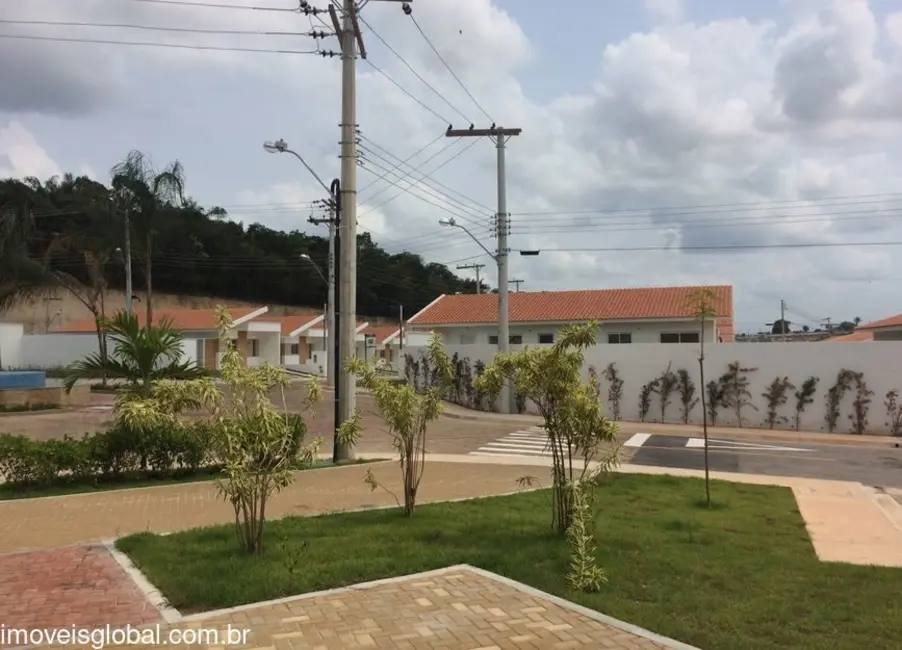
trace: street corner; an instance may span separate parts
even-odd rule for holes
[[[105,545],[72,546],[46,550],[21,552],[0,556],[0,618],[6,629],[29,630],[47,630],[67,628],[96,628],[108,626],[143,625],[161,620],[160,612]]]

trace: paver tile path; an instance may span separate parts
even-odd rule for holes
[[[537,594],[528,593],[505,582],[465,567],[453,567],[443,571],[411,576],[401,580],[250,606],[229,612],[191,617],[161,631],[161,639],[168,640],[169,629],[218,630],[221,637],[197,645],[177,644],[166,647],[182,650],[217,650],[227,644],[226,632],[230,626],[236,635],[248,629],[246,649],[260,650],[347,650],[359,648],[373,650],[661,650],[683,646],[668,645],[667,640],[643,637],[637,630],[620,629],[555,603]],[[123,650],[149,646],[107,646],[106,650]]]
[[[235,521],[231,506],[218,497],[214,482],[199,482],[140,489],[122,490],[36,499],[0,501],[0,554],[101,541],[142,531],[167,532]],[[368,468],[391,492],[401,495],[400,474],[397,461],[312,470],[297,473],[294,482],[267,504],[268,517],[274,518],[289,515],[311,515],[336,511],[396,505],[394,499],[383,490],[372,491],[363,481]],[[420,502],[459,499],[517,491],[517,478],[538,473],[534,467],[428,462],[420,490]],[[543,484],[548,484],[547,474],[539,477]]]
[[[0,556],[0,622],[9,627],[30,630],[77,626],[84,627],[139,625],[156,621],[160,615],[104,546],[72,547]]]

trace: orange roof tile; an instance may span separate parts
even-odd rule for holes
[[[902,328],[902,314],[901,314],[858,326],[856,330],[869,330],[887,328]]]
[[[314,315],[308,314],[306,315],[272,316],[267,315],[261,317],[261,321],[279,323],[281,324],[281,336],[287,336],[296,330],[311,323],[322,315]]]
[[[720,342],[725,343],[735,343],[735,327],[732,319],[725,319],[718,319],[717,326],[718,335],[720,338]]]
[[[873,333],[869,331],[855,331],[849,334],[823,339],[827,342],[860,342],[873,341]]]
[[[377,344],[381,344],[385,342],[385,340],[397,332],[398,332],[398,326],[370,326],[364,329],[362,333],[368,335],[374,335]]]
[[[695,314],[691,302],[692,294],[700,289],[711,290],[716,297],[714,306],[717,317],[732,323],[733,311],[732,286],[639,288],[536,292],[514,292],[509,294],[510,322],[565,322],[692,318]],[[418,326],[476,324],[496,322],[498,314],[498,296],[493,294],[467,294],[463,295],[444,295],[409,320]]]
[[[164,320],[169,320],[174,329],[182,331],[216,330],[215,309],[162,309],[153,311],[153,319],[156,324]],[[72,322],[55,330],[61,333],[92,333],[96,331],[95,319],[91,318]],[[237,320],[246,317],[263,308],[259,307],[237,307],[228,309],[232,319]],[[135,314],[140,325],[143,326],[146,322],[146,311],[136,309]]]

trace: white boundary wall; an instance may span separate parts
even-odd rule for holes
[[[0,323],[0,370],[5,369],[15,369],[20,368],[22,364],[21,355],[21,340],[23,336],[24,326],[18,323]]]
[[[748,407],[743,409],[743,427],[765,427],[766,401],[762,394],[774,378],[786,376],[797,388],[811,375],[820,379],[813,403],[807,406],[801,417],[801,430],[827,431],[825,400],[826,392],[835,384],[838,371],[845,369],[863,373],[865,381],[872,392],[867,429],[869,433],[889,433],[888,419],[884,403],[886,393],[893,388],[902,391],[902,342],[866,342],[850,343],[817,342],[813,343],[766,343],[710,344],[705,347],[705,381],[716,380],[726,372],[728,364],[737,361],[744,367],[759,369],[747,375],[753,404],[758,410]],[[588,378],[588,366],[595,366],[600,376],[602,396],[609,411],[606,398],[608,383],[600,374],[609,363],[615,363],[620,377],[624,382],[621,404],[621,420],[638,421],[639,392],[642,385],[661,375],[670,363],[672,372],[686,368],[696,386],[696,397],[700,397],[701,386],[698,360],[699,346],[694,344],[633,344],[629,345],[598,345],[586,351],[586,365],[583,371],[584,379]],[[488,364],[497,349],[492,345],[450,345],[446,347],[448,354],[457,353],[461,359],[468,358],[471,366],[479,359]],[[850,412],[855,390],[849,390],[844,396],[836,433],[851,432]],[[666,422],[680,423],[681,405],[678,395],[675,391],[666,412]],[[660,403],[657,395],[653,395],[646,422],[660,422]],[[717,425],[736,426],[735,413],[722,408],[718,412]],[[794,398],[790,395],[788,403],[780,409],[780,416],[794,417]],[[692,410],[690,423],[701,424],[702,414],[700,403]],[[405,352],[418,359],[423,348],[405,348]],[[791,428],[786,423],[778,428]]]
[[[64,334],[43,334],[25,335],[21,337],[20,367],[40,369],[60,368],[82,359],[88,355],[99,351],[99,345],[96,333],[75,334],[71,333]]]

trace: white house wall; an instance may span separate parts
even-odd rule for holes
[[[21,340],[21,348],[19,365],[24,368],[47,369],[64,367],[91,354],[99,352],[99,345],[96,333],[77,334],[73,333],[44,334],[24,335]]]
[[[24,326],[19,323],[0,323],[0,369],[14,369],[22,367],[22,339],[24,335]]]
[[[885,394],[892,389],[902,389],[902,342],[875,342],[868,343],[839,343],[823,342],[801,343],[754,343],[710,345],[705,348],[705,381],[717,380],[726,370],[728,364],[737,361],[744,367],[758,369],[748,374],[751,406],[743,409],[744,426],[761,427],[768,408],[762,394],[775,378],[785,376],[798,388],[809,376],[820,378],[813,401],[801,415],[801,429],[812,431],[826,431],[825,414],[825,397],[842,368],[862,373],[868,387],[872,392],[867,429],[871,433],[888,433]],[[620,417],[625,420],[638,421],[638,399],[640,387],[659,376],[670,366],[671,371],[686,369],[697,387],[696,398],[701,390],[698,359],[698,344],[610,345],[604,344],[587,350],[583,376],[587,378],[589,366],[594,366],[600,374],[609,363],[614,363],[624,383]],[[448,354],[458,353],[460,358],[468,358],[471,366],[478,360],[489,362],[496,351],[495,345],[448,345]],[[850,418],[854,389],[844,395],[837,432],[850,432]],[[680,423],[680,399],[675,392],[666,413],[666,422]],[[717,425],[735,426],[737,422],[733,412],[720,408]],[[660,400],[654,394],[646,422],[660,421]],[[703,418],[700,403],[691,412],[690,423],[700,424]],[[789,402],[780,409],[780,414],[789,417],[794,415],[794,399],[790,396]],[[423,348],[405,348],[405,352],[418,358]],[[606,396],[609,382],[601,378],[602,395]]]
[[[694,333],[700,331],[700,322],[687,320],[685,321],[659,321],[639,322],[605,323],[599,326],[598,335],[599,344],[608,344],[608,334],[627,333],[631,335],[633,344],[646,343],[660,343],[661,333]],[[497,335],[497,327],[493,325],[477,325],[434,328],[442,335],[445,345],[488,345],[490,336]],[[553,334],[556,341],[564,324],[520,324],[512,323],[510,327],[510,336],[522,336],[523,345],[539,345],[539,334]],[[705,327],[705,341],[716,342],[716,331],[713,323],[709,322]],[[419,336],[426,338],[418,345],[427,345],[429,333],[418,332]],[[417,345],[411,342],[410,347]]]

